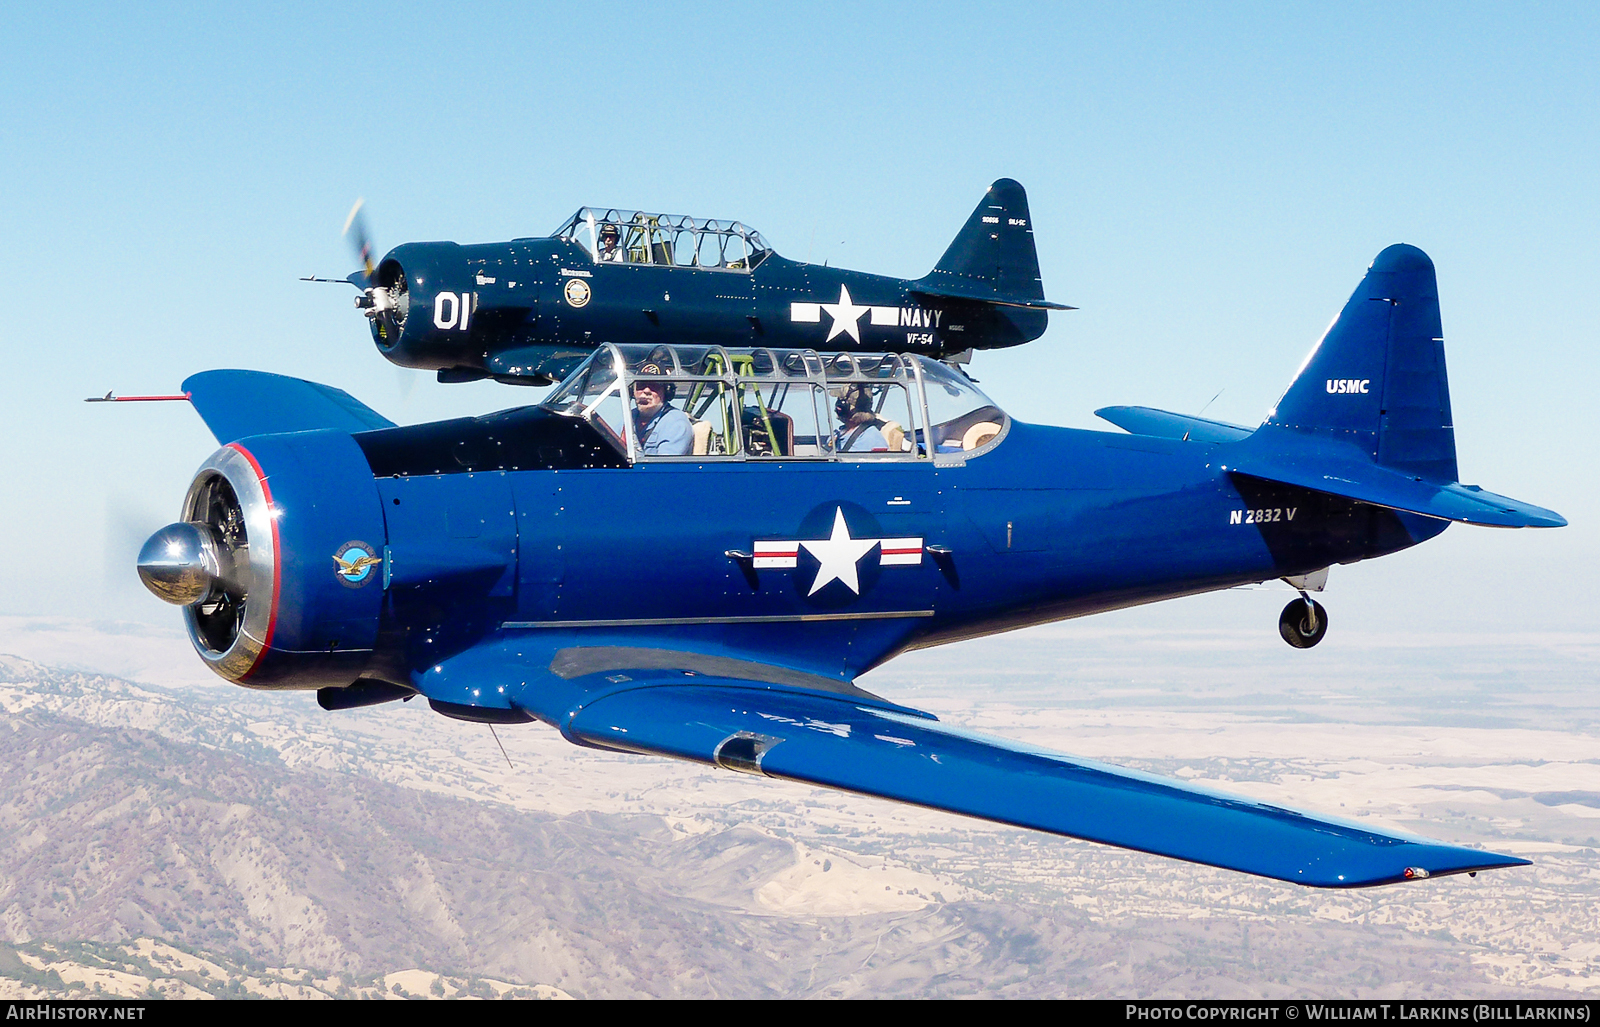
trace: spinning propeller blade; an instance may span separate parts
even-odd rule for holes
[[[363,295],[357,298],[357,306],[365,311],[373,323],[377,338],[388,345],[398,333],[399,325],[393,310],[393,296],[389,290],[378,288],[371,237],[367,229],[363,213],[364,198],[358,198],[347,217],[342,233],[350,240],[362,268],[345,279],[362,291]]]
[[[372,258],[372,246],[362,213],[364,198],[358,198],[348,214],[342,234],[350,238],[352,244],[365,272],[367,284],[371,283],[375,270]]]

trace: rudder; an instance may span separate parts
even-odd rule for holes
[[[1356,444],[1378,464],[1435,482],[1456,482],[1458,475],[1435,272],[1429,256],[1416,247],[1397,243],[1382,251],[1268,418],[1267,425],[1336,437]]]

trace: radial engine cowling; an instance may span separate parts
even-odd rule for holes
[[[220,448],[196,473],[184,501],[180,521],[156,532],[139,553],[140,578],[157,597],[181,607],[196,652],[220,677],[252,688],[333,688],[350,684],[369,663],[377,634],[383,592],[385,532],[379,496],[365,457],[348,433],[326,431],[248,439]]]
[[[370,320],[374,343],[383,356],[403,367],[431,371],[452,368],[482,368],[486,344],[494,348],[493,326],[486,332],[483,301],[493,302],[506,288],[493,288],[488,296],[482,296],[484,283],[499,283],[499,275],[474,274],[485,268],[485,258],[476,252],[486,246],[460,246],[455,243],[406,243],[391,250],[378,265],[372,284],[355,301]],[[534,293],[522,282],[530,308]]]

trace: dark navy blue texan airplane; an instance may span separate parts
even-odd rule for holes
[[[151,537],[138,561],[149,589],[182,608],[197,653],[223,678],[254,689],[314,689],[330,711],[422,695],[442,715],[496,725],[543,721],[580,746],[692,760],[738,772],[851,791],[1308,885],[1351,888],[1522,864],[1527,861],[1302,812],[959,730],[857,686],[856,677],[908,650],[1184,595],[1283,578],[1312,590],[1328,566],[1390,554],[1439,535],[1451,522],[1506,527],[1563,525],[1558,514],[1458,482],[1434,269],[1424,252],[1400,244],[1383,251],[1267,420],[1255,429],[1133,406],[1100,411],[1127,434],[1038,426],[1013,420],[960,373],[921,352],[867,354],[661,343],[600,345],[541,405],[399,428],[336,388],[252,371],[210,371],[189,378],[183,388],[222,446],[197,472],[176,522]],[[648,455],[630,401],[637,384],[651,385],[693,424],[689,455]],[[1326,612],[1304,592],[1286,610],[1279,630],[1296,646],[1314,645],[1326,629]],[[852,446],[853,422],[869,409],[875,431],[869,452]]]
[[[407,243],[393,249],[374,266],[358,203],[347,225],[365,266],[345,279],[356,286],[378,350],[400,366],[437,371],[440,382],[493,379],[512,384],[544,385],[563,377],[602,343],[651,344],[692,340],[729,347],[912,351],[947,360],[972,350],[1016,346],[1043,335],[1049,311],[1073,309],[1044,299],[1026,195],[1020,184],[1004,178],[993,184],[933,270],[921,279],[904,280],[785,259],[771,249],[759,233],[738,222],[583,207],[548,237],[463,246],[452,242]]]

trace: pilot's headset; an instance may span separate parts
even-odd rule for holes
[[[864,386],[850,385],[842,388],[835,405],[836,416],[842,425],[849,425],[856,414],[861,413],[874,414],[868,389]]]
[[[634,373],[635,377],[634,384],[641,384],[640,379],[653,379],[659,376],[664,379],[668,373],[660,364],[653,362],[646,362],[638,367]],[[655,386],[662,390],[663,402],[670,402],[676,397],[676,384],[670,380],[649,380],[643,383]]]
[[[604,223],[599,230],[599,239],[604,249],[604,243],[608,238],[615,244],[619,242],[620,238],[620,233],[618,228],[615,224],[609,223]]]

